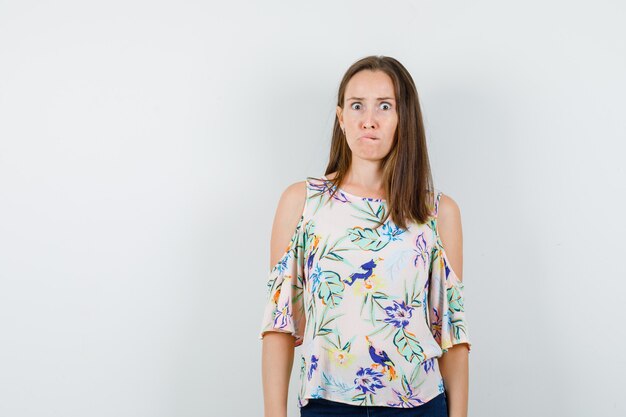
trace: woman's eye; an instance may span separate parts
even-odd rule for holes
[[[387,110],[391,109],[391,105],[389,103],[385,102],[380,104],[382,109]],[[360,110],[361,108],[361,104],[357,102],[356,102],[352,104],[351,107],[354,110]],[[384,109],[382,106],[385,106]]]

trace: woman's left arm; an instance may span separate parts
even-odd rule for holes
[[[451,347],[438,359],[440,371],[443,377],[448,405],[448,417],[467,417],[468,407],[469,370],[468,347],[466,343],[460,343]],[[437,228],[451,268],[455,272],[458,279],[462,281],[463,255],[463,242],[460,209],[455,201],[450,197],[444,194],[440,199]]]
[[[463,343],[452,346],[439,359],[439,366],[444,382],[448,406],[448,417],[467,417],[468,401],[468,353],[467,344]]]

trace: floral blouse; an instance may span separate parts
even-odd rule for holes
[[[330,194],[334,187],[328,178],[306,178],[307,195],[304,210],[285,253],[271,270],[267,284],[267,297],[261,326],[260,339],[269,331],[287,332],[294,336],[294,346],[300,346],[298,406],[303,408],[310,398],[320,398],[355,405],[370,405],[407,408],[420,406],[444,391],[443,381],[436,358],[456,344],[465,343],[471,348],[464,306],[463,285],[451,268],[436,227],[438,206],[442,193],[435,188],[434,212],[426,224],[409,223],[408,229],[400,228],[389,219],[376,230],[376,222],[384,217],[387,209],[386,200],[355,196],[339,188],[331,199]]]

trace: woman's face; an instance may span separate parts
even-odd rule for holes
[[[344,107],[337,106],[337,115],[340,125],[344,128],[347,142],[352,152],[352,156],[367,160],[381,160],[387,155],[392,146],[398,120],[393,82],[387,74],[381,71],[362,70],[354,75],[347,84],[345,92]]]

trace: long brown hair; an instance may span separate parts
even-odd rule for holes
[[[411,75],[401,63],[392,57],[384,56],[369,56],[359,60],[350,66],[344,75],[338,90],[337,105],[344,107],[345,90],[350,79],[361,70],[384,71],[393,81],[397,106],[398,122],[392,147],[382,162],[384,184],[388,209],[383,218],[376,227],[381,226],[390,216],[398,227],[407,228],[407,222],[426,223],[432,214],[434,200],[432,175],[429,160],[424,126],[417,91]],[[335,193],[339,189],[351,164],[351,152],[340,126],[338,117],[335,116],[329,160],[325,173],[327,175],[336,171],[335,177],[331,181]]]

